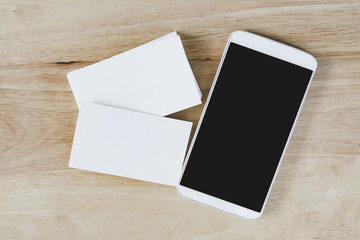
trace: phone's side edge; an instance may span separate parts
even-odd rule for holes
[[[229,38],[226,45],[216,73],[207,98],[205,103],[196,129],[192,140],[187,153],[182,169],[182,170],[177,186],[179,186],[184,172],[194,144],[199,130],[209,102],[217,81],[218,76],[220,72],[226,54],[229,47],[232,36],[233,33],[232,33]]]
[[[284,148],[279,162],[267,193],[264,203],[260,212],[262,215],[264,211],[269,197],[271,192],[278,173],[287,149],[292,136],[297,122],[303,107],[306,98],[308,93],[317,68],[317,62],[315,58],[312,55],[308,54],[309,56],[309,60],[313,59],[316,61],[312,63],[314,64],[314,65],[312,69],[312,74],[311,76],[308,84],[303,97],[301,103],[294,121],[289,135],[288,137]]]

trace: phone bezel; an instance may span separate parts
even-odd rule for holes
[[[250,219],[254,219],[260,217],[263,212],[276,177],[284,155],[291,137],[299,115],[306,97],[317,67],[317,61],[313,56],[303,51],[276,41],[245,31],[235,31],[230,36],[227,43],[218,68],[203,110],[184,163],[179,181],[177,185],[177,191],[184,196],[199,202],[242,217]],[[229,46],[231,42],[235,43],[254,50],[309,69],[313,71],[310,80],[299,108],[293,125],[280,159],[265,200],[260,213],[252,210],[209,195],[184,186],[180,185],[181,180],[189,158],[204,116],[218,77],[220,71]]]

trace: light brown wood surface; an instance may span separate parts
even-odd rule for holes
[[[35,1],[0,0],[0,239],[360,239],[360,1],[134,1],[39,0]],[[204,96],[205,101],[229,34],[240,29],[264,35],[307,51],[317,58],[319,66],[264,213],[260,219],[250,221],[202,205],[182,197],[171,187],[118,177],[67,168],[78,110],[66,77],[66,73],[122,52],[175,30],[180,34],[191,65]],[[195,128],[203,107],[201,105],[172,115],[173,118],[193,121]]]

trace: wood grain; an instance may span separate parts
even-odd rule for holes
[[[0,0],[0,232],[0,239],[360,239],[360,43],[360,1],[173,1],[101,1],[69,0],[39,1]],[[319,66],[263,216],[256,221],[248,221],[199,204],[179,196],[174,188],[135,180],[67,168],[78,109],[66,78],[66,73],[122,52],[175,30],[180,34],[188,57],[205,99],[212,82],[229,34],[238,29],[251,31],[289,44],[309,52],[317,58]],[[170,117],[192,121],[197,124],[203,105],[170,115]]]

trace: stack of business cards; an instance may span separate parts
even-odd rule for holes
[[[75,98],[80,110],[77,123],[69,165],[71,167],[170,185],[176,185],[179,177],[191,129],[192,123],[163,117],[172,113],[197,105],[201,103],[201,93],[186,56],[179,36],[174,32],[118,55],[78,70],[69,73],[68,78]]]
[[[179,36],[174,32],[151,42],[84,68],[69,73],[68,78],[76,100],[79,107],[85,102],[90,102],[158,115],[163,116],[197,105],[201,103],[201,93],[187,59]]]

